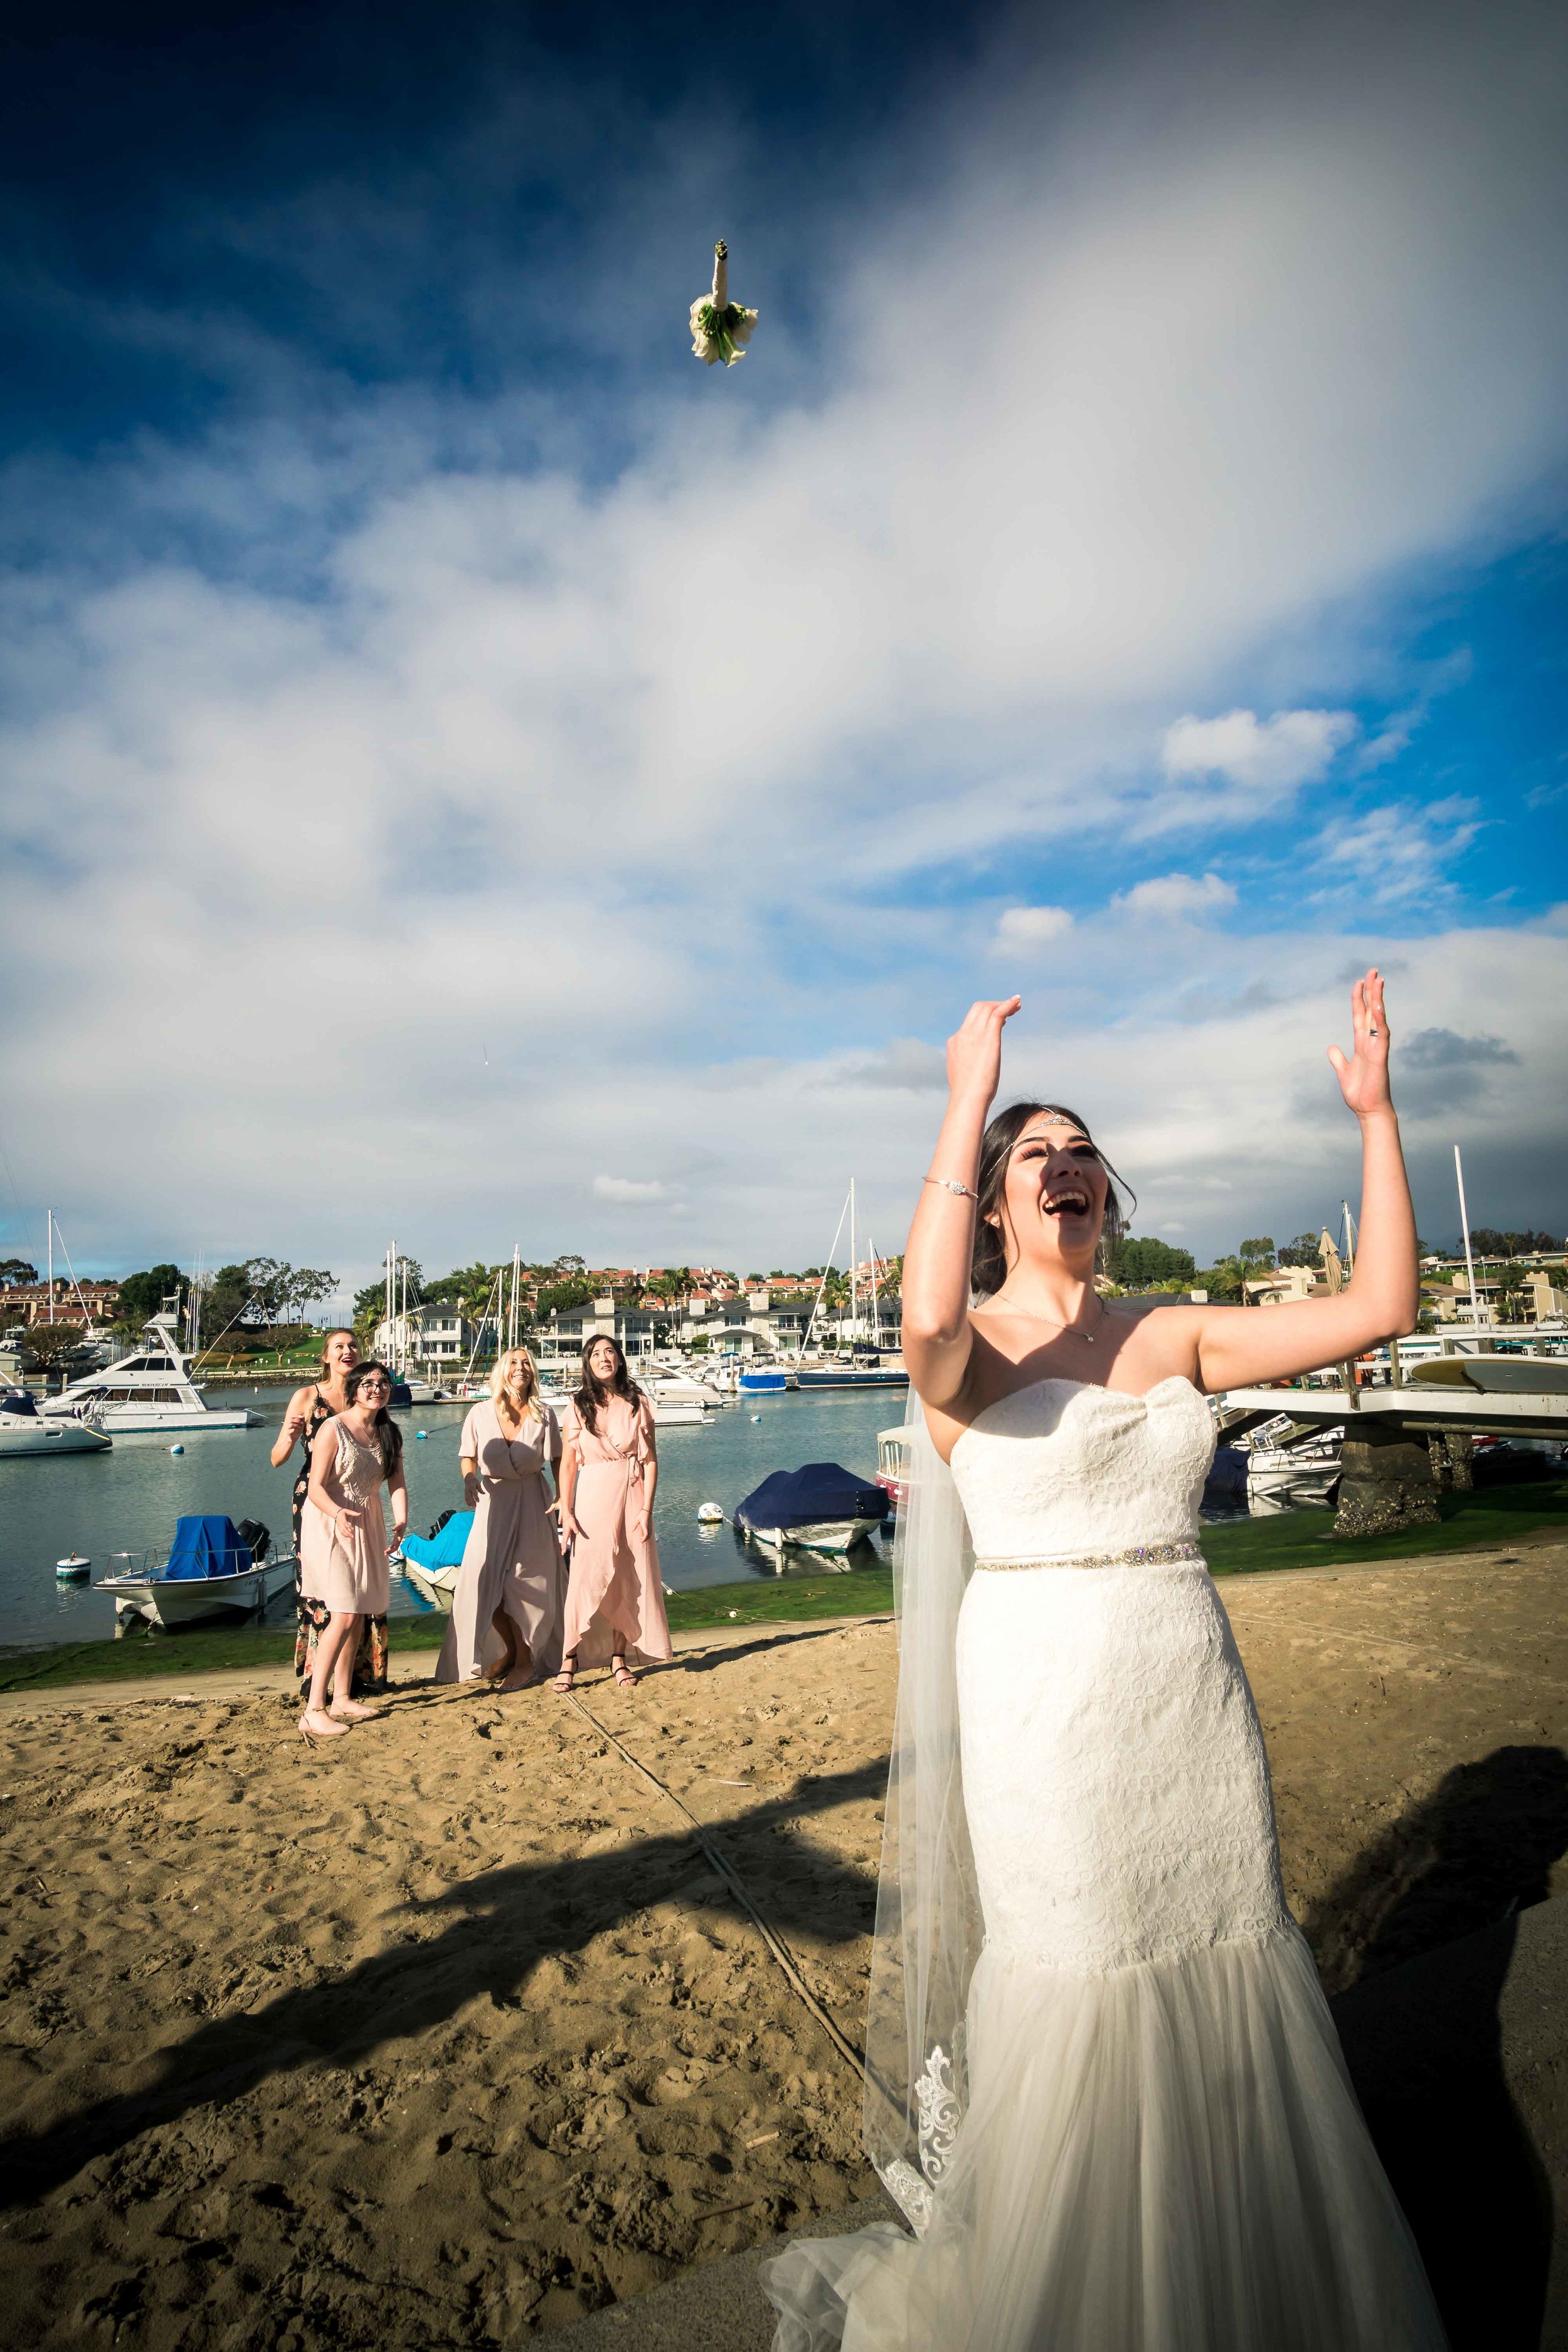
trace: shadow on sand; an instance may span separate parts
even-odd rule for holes
[[[500,2007],[518,2006],[539,1963],[574,1950],[667,1896],[705,1862],[694,1834],[644,1836],[612,1852],[489,1871],[455,1886],[435,1902],[407,1905],[410,1927],[421,1932],[332,1978],[292,1990],[254,2011],[212,2020],[158,2054],[154,2077],[138,2091],[84,2107],[45,2132],[0,2140],[0,2207],[32,2203],[100,2156],[208,2102],[221,2105],[272,2076],[319,2065],[359,2067],[389,2041],[430,2031],[481,1995]],[[819,1776],[707,1825],[751,1885],[763,1877],[752,1860],[761,1838],[767,1906],[778,1927],[833,1943],[868,1932],[874,1908],[875,1885],[859,1872],[834,1864],[792,1834],[792,1823],[883,1791],[888,1768],[885,1758],[853,1771]],[[428,1923],[445,1914],[447,1923],[433,1937]]]
[[[1552,2239],[1552,2190],[1533,2137],[1510,2093],[1501,2008],[1522,1911],[1548,1898],[1552,1865],[1568,1848],[1568,1757],[1553,1747],[1508,1747],[1449,1772],[1436,1790],[1373,1843],[1307,1921],[1370,2130],[1419,2242],[1455,2352],[1535,2352],[1541,2339]]]

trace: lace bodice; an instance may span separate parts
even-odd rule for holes
[[[1198,1506],[1215,1443],[1209,1407],[1189,1381],[1174,1375],[1142,1397],[1054,1377],[1031,1383],[983,1411],[954,1444],[951,1467],[967,1516],[976,1558],[988,1560],[1061,1559],[1122,1552],[1136,1547],[1190,1541],[1196,1532]]]

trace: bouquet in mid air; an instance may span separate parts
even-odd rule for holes
[[[722,238],[716,243],[711,295],[698,298],[690,306],[689,320],[694,354],[710,366],[720,362],[730,367],[744,355],[744,349],[757,323],[758,312],[729,300],[727,280],[728,247]]]

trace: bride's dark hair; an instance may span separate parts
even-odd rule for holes
[[[1086,1122],[1075,1111],[1059,1104],[1026,1101],[1010,1105],[991,1120],[982,1139],[977,1183],[978,1202],[972,1263],[972,1288],[981,1297],[989,1297],[1001,1288],[1007,1274],[1005,1240],[999,1226],[987,1220],[1000,1214],[1009,1160],[1023,1130],[1033,1119],[1046,1115],[1073,1127],[1092,1145],[1109,1179],[1104,1213],[1097,1250],[1097,1264],[1102,1273],[1114,1274],[1116,1251],[1136,1206],[1136,1197],[1097,1145]]]

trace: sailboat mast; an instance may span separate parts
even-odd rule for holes
[[[55,1319],[54,1308],[55,1302],[53,1262],[53,1216],[51,1209],[47,1212],[47,1321],[51,1326]]]
[[[1472,1326],[1479,1326],[1479,1304],[1477,1289],[1459,1148],[1456,1143],[1455,1150],[1456,1171],[1461,1217],[1461,1225],[1469,1288]]]
[[[852,1354],[858,1339],[858,1308],[856,1204],[856,1183],[852,1175],[849,1191],[850,1309],[850,1345]]]

